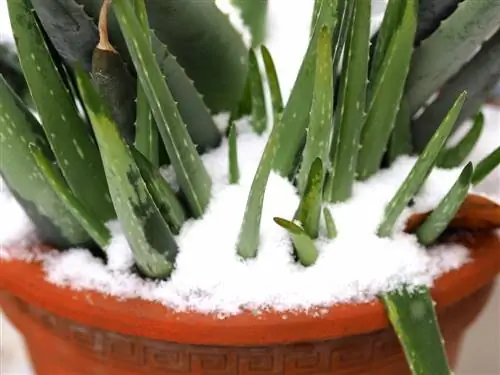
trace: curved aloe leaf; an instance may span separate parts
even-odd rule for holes
[[[491,90],[500,79],[500,30],[499,30],[485,43],[477,54],[461,68],[459,72],[454,76],[442,87],[436,100],[427,107],[422,115],[412,122],[412,131],[416,150],[421,151],[425,146],[435,131],[441,120],[445,117],[448,110],[453,103],[455,99],[463,90],[467,90],[469,96],[457,121],[458,126],[465,120],[477,114],[486,100]]]
[[[434,243],[445,230],[458,211],[467,196],[473,174],[473,167],[471,163],[468,163],[464,168],[458,179],[444,198],[443,198],[423,224],[417,229],[416,234],[418,239],[421,244],[428,245]]]
[[[40,148],[33,143],[28,146],[40,171],[61,201],[69,211],[100,247],[101,249],[105,249],[111,238],[111,233],[104,223],[99,220],[91,211],[77,199],[67,185],[59,171],[44,154]]]
[[[464,93],[456,100],[455,104],[431,140],[426,148],[420,156],[405,180],[389,203],[386,206],[383,220],[378,229],[378,235],[381,237],[387,237],[391,235],[394,226],[399,216],[408,203],[424,183],[431,170],[435,164],[439,154],[444,146],[451,132],[466,98],[466,94]]]
[[[283,111],[283,102],[281,90],[279,82],[275,65],[271,55],[268,49],[263,45],[261,47],[261,52],[268,82],[271,99],[272,106],[273,110],[273,117],[275,123],[279,118]]]
[[[288,220],[281,218],[275,217],[274,220],[276,224],[287,230],[291,237],[294,246],[295,252],[301,264],[306,267],[313,265],[316,261],[319,255],[319,252],[314,242],[306,233],[303,229],[294,223]]]
[[[496,149],[477,164],[472,179],[472,184],[477,185],[481,182],[496,168],[500,166],[500,147]]]
[[[370,27],[371,2],[362,0],[354,0],[347,6],[352,8],[352,17],[347,36],[339,90],[340,94],[338,107],[335,116],[335,126],[332,147],[334,151],[332,157],[332,167],[327,179],[325,190],[325,199],[331,202],[343,201],[350,198],[355,177],[360,138],[364,117],[364,112],[366,97],[366,87],[368,72],[369,39]]]
[[[251,101],[252,123],[253,128],[257,134],[261,134],[266,130],[267,123],[266,100],[265,100],[263,83],[256,55],[254,51],[250,49],[249,54],[249,65],[248,80],[250,88]]]
[[[229,171],[229,184],[236,184],[239,182],[240,176],[238,162],[237,138],[236,131],[236,127],[234,121],[229,125],[228,138],[228,149]]]
[[[480,112],[476,117],[473,125],[469,132],[464,136],[456,146],[442,150],[437,162],[437,166],[441,168],[454,168],[462,164],[473,149],[480,137],[484,126],[484,115]]]
[[[358,179],[363,180],[368,178],[379,170],[388,143],[397,118],[399,107],[404,90],[406,79],[413,50],[413,42],[417,25],[416,12],[416,5],[414,0],[405,0],[404,11],[401,22],[388,46],[382,61],[377,68],[371,87],[371,101],[368,105],[368,113],[361,134],[360,147],[357,163]],[[376,49],[375,58],[379,57]],[[386,36],[382,32],[379,36]]]
[[[392,325],[404,350],[409,367],[413,375],[451,375],[452,373],[449,367],[441,333],[437,319],[433,301],[428,288],[423,286],[411,289],[404,287],[398,291],[383,294],[381,298],[385,305]]]
[[[330,239],[334,239],[337,235],[337,228],[331,212],[326,206],[323,210],[323,214],[325,222],[327,233],[328,238]]]
[[[136,264],[145,275],[155,278],[163,278],[169,276],[173,270],[178,249],[174,236],[163,218],[152,197],[137,165],[130,149],[119,133],[117,126],[111,118],[105,105],[89,79],[82,70],[76,68],[77,81],[86,108],[89,114],[98,143],[106,174],[113,202],[120,222],[124,229],[125,235],[134,253]]]
[[[266,34],[266,28],[268,5],[268,0],[231,0],[233,4],[237,6],[241,12],[241,16],[244,22],[250,29],[252,36],[252,46],[255,47],[259,45],[264,41]]]
[[[305,146],[302,155],[302,161],[297,179],[299,192],[304,193],[310,176],[312,165],[318,156],[321,167],[321,173],[318,177],[321,185],[323,182],[324,173],[322,165],[328,165],[329,159],[330,142],[332,137],[333,99],[333,82],[332,51],[331,36],[327,27],[323,27],[318,38],[317,55],[314,89],[310,117]],[[322,187],[319,192],[322,193]]]
[[[193,215],[197,217],[201,216],[209,202],[211,195],[211,180],[201,160],[182,120],[176,104],[168,87],[162,78],[161,71],[149,46],[147,36],[143,33],[138,19],[135,14],[132,5],[127,1],[119,0],[113,2],[113,6],[123,32],[125,36],[141,82],[146,94],[158,127],[176,175],[179,184],[188,202]]]
[[[495,31],[500,23],[500,2],[496,0],[465,0],[460,3],[454,13],[440,24],[439,28],[415,50],[406,88],[411,112],[413,115],[425,102],[434,93],[465,64],[486,39],[490,35]]]
[[[241,227],[236,247],[239,255],[245,259],[257,257],[259,242],[260,227],[263,205],[267,183],[271,172],[278,148],[282,146],[281,134],[283,134],[284,124],[282,121],[278,121],[273,128],[266,144],[251,186]]]
[[[109,195],[102,164],[97,147],[85,123],[79,115],[73,98],[66,87],[57,67],[53,61],[41,31],[38,26],[28,0],[8,0],[8,6],[13,30],[16,35],[16,43],[22,67],[36,107],[39,113],[45,133],[63,174],[67,182],[77,198],[94,212],[101,221],[106,222],[114,217],[114,212]]]
[[[309,169],[309,174],[302,196],[300,203],[294,218],[300,222],[303,227],[305,232],[310,238],[315,239],[318,237],[321,212],[321,208],[324,176],[324,171],[323,164],[320,158],[316,158],[311,165]]]
[[[87,233],[59,199],[40,171],[34,159],[29,151],[29,144],[37,144],[48,158],[52,157],[49,147],[44,136],[40,125],[21,100],[7,84],[4,78],[0,75],[0,172],[9,189],[35,225],[41,241],[59,248],[66,248],[72,246],[83,246],[88,245],[92,242]]]
[[[314,76],[316,60],[317,46],[317,41],[322,27],[326,26],[332,33],[338,23],[337,14],[337,0],[317,0],[322,2],[316,20],[313,33],[293,87],[283,113],[281,120],[285,125],[280,136],[282,142],[273,164],[273,169],[282,176],[289,177],[296,167],[296,157],[305,140],[314,87]],[[339,36],[333,35],[335,42]]]

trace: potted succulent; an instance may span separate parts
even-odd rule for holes
[[[452,149],[445,145],[456,124],[476,114],[487,95],[487,89],[498,65],[499,32],[492,33],[500,20],[499,2],[465,0],[426,20],[428,0],[390,0],[380,29],[370,49],[370,1],[316,0],[310,42],[290,96],[284,105],[271,55],[264,46],[248,51],[236,32],[211,2],[122,0],[105,1],[7,0],[21,66],[31,97],[24,102],[1,76],[0,81],[0,172],[8,187],[36,229],[34,236],[0,247],[1,308],[23,334],[38,374],[404,374],[450,374],[464,330],[485,304],[500,266],[500,205],[470,190],[500,163],[500,149],[475,166],[465,161],[482,129],[482,115],[475,116],[473,129]],[[470,78],[473,68],[491,68],[479,77]],[[438,90],[437,100],[427,101]],[[467,38],[458,33],[466,27]]]

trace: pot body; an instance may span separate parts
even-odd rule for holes
[[[243,346],[209,346],[180,344],[120,334],[86,326],[48,312],[5,291],[0,294],[0,303],[6,315],[24,336],[37,375],[157,375],[297,375],[301,374],[318,375],[364,375],[401,375],[410,374],[404,355],[393,330],[389,328],[365,334],[322,341],[253,347]],[[450,361],[453,366],[457,357],[464,332],[485,306],[492,290],[491,282],[467,297],[440,312],[439,319]],[[136,324],[142,325],[139,319]]]

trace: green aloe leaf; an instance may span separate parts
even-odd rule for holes
[[[439,156],[437,163],[437,166],[441,168],[455,168],[462,164],[471,152],[478,141],[484,127],[484,115],[480,113],[475,117],[473,125],[469,132],[464,136],[456,146],[444,149]]]
[[[136,163],[132,152],[119,133],[117,126],[113,121],[103,101],[84,72],[76,68],[77,82],[86,108],[89,114],[97,140],[112,198],[119,220],[124,229],[127,240],[131,247],[138,267],[147,277],[162,278],[168,277],[173,270],[178,249],[175,239],[169,227],[163,218],[152,197]]]
[[[266,36],[266,31],[268,8],[268,0],[231,0],[232,3],[240,9],[242,18],[245,24],[250,29],[252,37],[252,46],[255,47],[261,44],[264,40]]]
[[[159,167],[159,137],[158,130],[154,121],[147,97],[143,88],[139,80],[137,82],[137,105],[135,125],[136,125],[135,144],[136,149],[143,154],[153,167]],[[134,8],[141,25],[144,33],[149,34],[150,31],[145,0],[134,0]]]
[[[322,194],[324,178],[324,170],[321,158],[316,158],[311,165],[309,169],[309,173],[299,206],[294,218],[300,222],[303,227],[305,232],[310,238],[315,239],[318,237],[321,212]]]
[[[281,90],[276,69],[274,62],[270,53],[268,49],[263,45],[261,47],[261,52],[263,60],[267,78],[270,92],[271,100],[273,111],[273,116],[274,122],[277,122],[283,111],[284,106],[282,96]]]
[[[41,148],[37,146],[33,143],[28,146],[40,171],[61,201],[69,211],[100,247],[101,249],[105,249],[111,238],[111,234],[105,223],[99,220],[93,212],[92,212],[76,198],[65,182],[63,177],[57,168],[45,155]]]
[[[413,375],[451,375],[452,373],[449,367],[441,333],[437,319],[433,301],[427,287],[423,286],[411,289],[404,287],[400,290],[383,294],[381,298],[386,307],[389,318],[403,348],[409,366]]]
[[[37,144],[49,159],[53,157],[40,125],[22,101],[8,85],[3,76],[0,76],[0,173],[13,195],[25,211],[38,230],[38,234],[42,242],[62,249],[72,246],[85,246],[91,244],[91,240],[88,234],[64,205],[43,176],[29,150],[29,144]]]
[[[368,178],[379,170],[388,143],[397,118],[399,107],[403,93],[413,50],[413,45],[417,24],[415,0],[405,0],[404,12],[401,23],[390,42],[385,55],[373,79],[371,90],[371,101],[368,106],[368,111],[361,135],[360,147],[357,163],[358,179],[363,180]],[[379,55],[375,51],[375,58]],[[385,36],[382,32],[379,36]]]
[[[441,23],[453,13],[458,5],[463,0],[419,0],[418,28],[416,36],[415,44],[419,45],[421,41],[427,38],[438,28]]]
[[[280,135],[282,142],[278,153],[273,164],[273,169],[281,175],[287,177],[291,175],[295,168],[296,157],[306,138],[306,131],[309,120],[309,113],[311,106],[314,87],[314,80],[317,46],[317,41],[322,27],[326,26],[332,33],[338,23],[337,14],[337,0],[318,0],[322,2],[315,25],[313,33],[293,87],[283,113],[281,121],[285,124],[282,131],[284,134]],[[337,36],[333,35],[333,40],[337,41]]]
[[[306,186],[310,177],[311,166],[318,156],[321,164],[321,175],[318,176],[321,184],[323,181],[323,169],[322,165],[327,165],[329,156],[330,142],[332,136],[333,98],[333,78],[331,34],[327,27],[323,27],[318,38],[317,57],[314,89],[310,117],[305,146],[302,155],[302,161],[297,179],[299,193],[304,193]]]
[[[265,131],[267,124],[266,102],[264,94],[264,89],[261,75],[255,51],[251,49],[249,52],[249,69],[248,76],[250,88],[251,101],[252,123],[253,128],[257,134],[261,134]]]
[[[324,207],[323,212],[327,233],[328,238],[330,239],[334,239],[337,235],[338,231],[332,214],[330,210],[326,207]]]
[[[122,0],[113,2],[114,10],[126,39],[142,85],[148,98],[149,103],[176,175],[178,183],[186,198],[192,213],[195,217],[201,216],[209,202],[211,195],[211,187],[212,183],[207,171],[201,160],[182,120],[176,104],[168,87],[164,81],[162,74],[149,45],[147,37],[142,31],[139,21],[135,15],[132,5],[128,2]]]
[[[158,209],[174,234],[178,234],[183,224],[186,220],[187,216],[182,205],[173,190],[161,174],[159,170],[141,153],[136,149],[132,147],[131,150],[132,154],[151,195]]]
[[[196,146],[198,153],[202,153],[219,146],[222,139],[221,133],[215,124],[213,118],[202,97],[195,88],[194,83],[187,75],[183,68],[178,61],[169,51],[165,45],[153,34],[151,39],[156,59],[165,78],[169,89],[177,104],[178,109],[182,119],[185,123],[190,136]]]
[[[79,5],[80,1],[70,0],[30,0],[43,27],[55,49],[65,59],[67,63],[72,64],[78,63],[88,71],[90,72],[93,51],[99,40],[97,26],[96,28],[98,11],[95,15],[95,21],[89,17],[83,8]],[[99,6],[103,1],[99,0]]]
[[[370,82],[374,81],[376,76],[378,75],[390,46],[400,27],[404,13],[405,13],[407,5],[407,0],[389,0],[386,7],[383,20],[374,43],[374,51],[370,63],[370,74],[369,72]]]
[[[456,100],[455,104],[429,143],[427,147],[420,156],[407,177],[394,196],[386,206],[383,220],[378,229],[378,235],[381,237],[387,237],[391,235],[394,226],[399,216],[408,203],[424,183],[427,177],[435,164],[439,154],[443,148],[451,132],[466,98],[466,93],[464,93]]]
[[[51,56],[43,35],[38,25],[28,0],[8,0],[8,7],[13,30],[16,35],[16,43],[22,67],[36,107],[41,118],[42,125],[60,168],[68,184],[77,198],[94,212],[101,221],[106,222],[114,217],[114,212],[109,195],[102,164],[97,147],[85,123],[79,115],[73,98],[67,88]]]
[[[261,218],[263,205],[267,183],[271,172],[278,148],[282,146],[281,134],[283,134],[284,122],[278,121],[274,126],[269,137],[264,149],[251,186],[241,227],[236,247],[238,254],[245,259],[256,257],[258,252]]]
[[[408,103],[405,97],[403,97],[393,130],[389,142],[387,153],[387,160],[390,166],[399,156],[412,154],[413,149],[411,129],[411,120]]]
[[[228,149],[229,171],[229,184],[238,184],[240,177],[238,161],[237,138],[236,131],[236,127],[234,122],[232,122],[229,127],[228,138]]]
[[[476,167],[472,179],[472,184],[477,185],[483,181],[492,171],[500,165],[500,146],[491,153],[479,162]]]
[[[438,125],[446,115],[448,110],[453,104],[456,97],[466,89],[469,94],[457,122],[455,129],[466,120],[474,116],[480,111],[492,89],[500,79],[500,38],[500,28],[481,48],[477,54],[461,68],[459,72],[446,82],[440,89],[438,97],[431,103],[419,117],[412,122],[412,130],[416,151],[420,152],[425,146],[434,133]]]
[[[458,211],[467,196],[473,174],[473,167],[471,163],[469,163],[465,166],[457,180],[450,190],[433,211],[421,226],[417,229],[416,234],[420,243],[426,245],[430,245],[436,241],[445,230]]]
[[[344,201],[350,197],[355,178],[360,136],[364,118],[364,114],[368,68],[371,2],[362,0],[354,0],[347,6],[352,6],[352,18],[347,37],[339,90],[340,94],[338,108],[336,112],[333,146],[334,150],[331,170],[328,176],[325,191],[325,199],[331,202]]]
[[[274,220],[277,224],[288,231],[291,237],[294,246],[295,252],[301,264],[306,267],[313,265],[316,261],[319,255],[318,250],[314,242],[306,233],[303,229],[294,223],[288,220],[281,218],[275,217]]]
[[[422,106],[433,93],[437,91],[455,74],[459,71],[462,67],[476,52],[481,45],[497,28],[500,23],[500,2],[496,0],[467,0],[460,2],[456,10],[446,19],[441,23],[439,28],[428,38],[421,43],[414,53],[406,89],[412,115]]]

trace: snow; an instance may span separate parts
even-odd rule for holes
[[[289,234],[272,221],[275,216],[292,219],[299,202],[296,190],[289,181],[275,174],[271,174],[266,192],[261,227],[259,253],[256,259],[242,261],[236,254],[235,248],[250,187],[268,135],[260,136],[248,131],[249,124],[239,123],[241,131],[238,137],[240,160],[241,179],[239,185],[229,185],[228,180],[227,141],[221,147],[202,157],[213,180],[213,197],[205,215],[197,220],[191,219],[183,227],[177,239],[180,249],[175,270],[169,280],[156,282],[143,280],[130,271],[133,262],[132,253],[117,222],[108,224],[114,237],[107,249],[109,260],[107,266],[84,249],[73,249],[67,252],[38,255],[47,273],[47,279],[58,285],[68,285],[77,289],[91,289],[123,298],[139,297],[158,302],[178,310],[195,310],[204,313],[236,314],[241,308],[256,309],[271,307],[278,311],[306,310],[312,307],[327,306],[342,302],[360,302],[374,299],[381,292],[396,289],[403,283],[411,285],[431,285],[434,278],[467,262],[469,252],[461,246],[444,246],[429,251],[418,244],[415,236],[401,232],[405,222],[412,213],[425,211],[434,207],[458,177],[460,169],[434,171],[412,207],[405,210],[399,221],[393,239],[381,239],[375,234],[386,205],[411,169],[416,159],[411,157],[400,158],[391,169],[380,172],[368,181],[356,184],[352,198],[346,202],[329,206],[336,222],[339,234],[335,240],[326,240],[324,226],[317,244],[321,254],[313,266],[306,268],[293,261]],[[13,218],[20,207],[13,206]],[[3,226],[0,232],[7,232]]]
[[[244,42],[247,47],[251,47],[252,43],[252,37],[251,33],[249,29],[245,24],[241,15],[241,10],[232,3],[231,0],[215,0],[215,3],[221,12],[227,15],[229,20],[232,25],[238,32],[241,36]]]

